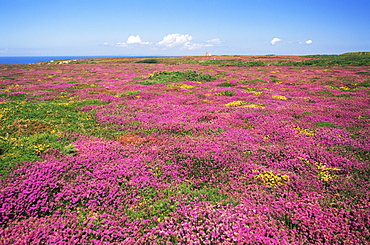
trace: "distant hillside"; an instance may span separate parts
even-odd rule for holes
[[[370,52],[350,52],[342,54],[343,55],[370,55]]]

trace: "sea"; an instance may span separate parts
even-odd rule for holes
[[[137,57],[141,57],[139,56],[27,56],[21,57],[23,56],[16,56],[10,57],[2,56],[4,57],[0,57],[0,65],[3,64],[9,65],[10,64],[29,64],[48,61],[56,60],[77,59],[101,58],[120,58]]]

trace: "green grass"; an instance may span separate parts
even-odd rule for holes
[[[266,83],[266,82],[260,79],[252,79],[248,80],[244,80],[239,82],[243,84],[248,84],[255,85],[258,83],[256,82],[261,82]]]
[[[260,61],[261,60],[248,62],[244,60],[232,59],[208,60],[201,63],[203,65],[233,66],[240,67],[266,66],[370,66],[370,57],[369,52],[360,52],[356,53],[350,53],[339,55],[312,55],[302,56],[307,59],[299,61],[290,61],[288,60],[272,62]],[[275,58],[283,58],[278,56],[261,56],[256,58],[268,59]]]
[[[86,135],[92,135],[98,137],[103,135],[109,138],[113,132],[107,128],[101,128],[94,119],[93,112],[80,111],[79,108],[88,105],[101,105],[106,103],[96,100],[75,101],[61,100],[37,101],[22,101],[16,100],[0,104],[0,174],[5,177],[11,168],[26,161],[35,161],[48,151],[53,149],[59,151],[61,155],[66,155],[75,154],[76,149],[68,144],[76,138],[70,136],[71,132],[80,133]]]
[[[327,96],[332,97],[343,98],[350,97],[350,95],[346,94],[342,94],[336,95],[332,93],[334,92],[328,91],[320,91],[322,92],[317,92],[317,95],[320,96]]]
[[[298,65],[319,66],[369,66],[370,64],[370,56],[368,55],[354,54],[344,54],[340,55],[313,55],[303,56],[307,58],[313,58],[309,60],[300,61],[296,62],[284,62],[280,63],[281,65],[286,66],[286,65],[290,66],[290,65],[294,66]]]
[[[20,101],[25,99],[26,94],[18,94],[12,95],[4,94],[0,94],[0,97],[3,98],[4,98],[15,101]]]
[[[155,217],[162,221],[177,209],[177,201],[180,196],[188,203],[199,201],[207,201],[214,205],[224,205],[222,206],[230,205],[234,206],[238,205],[239,201],[230,197],[226,194],[220,192],[218,188],[206,186],[199,188],[194,187],[191,183],[181,183],[177,186],[174,186],[160,190],[151,187],[143,188],[140,193],[141,199],[134,205],[128,208],[126,214],[133,219],[147,219],[151,220]]]
[[[316,125],[318,127],[334,128],[337,127],[331,122],[319,121],[321,122],[317,122]]]

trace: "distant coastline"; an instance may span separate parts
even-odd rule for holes
[[[146,56],[142,55],[134,56],[111,56],[97,55],[95,56],[0,56],[0,65],[25,64],[31,64],[41,62],[60,60],[86,59],[103,58],[140,58],[149,57],[147,58],[156,57],[185,57],[183,56],[172,56],[152,55]],[[298,56],[310,58],[322,58],[336,56],[340,57],[359,56],[363,57],[364,56],[370,56],[370,52],[346,52],[348,53],[336,54],[324,54],[310,55],[306,55],[300,54],[302,55],[294,54],[296,55],[288,54],[290,55],[282,54],[270,54],[256,55],[258,54],[250,55],[244,55],[246,54],[238,55],[220,55],[223,56],[267,56],[265,57],[274,56]]]
[[[0,57],[0,65],[19,64],[29,64],[48,61],[57,60],[78,59],[100,58],[120,58],[137,57],[141,57],[139,56],[7,56],[2,56],[4,57]]]

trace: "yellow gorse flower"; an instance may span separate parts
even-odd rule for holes
[[[315,162],[315,166],[321,171],[318,174],[318,178],[322,181],[328,182],[330,180],[338,178],[338,175],[330,173],[330,171],[339,171],[343,169],[331,167],[327,167],[327,164],[325,163]]]
[[[288,182],[290,181],[290,177],[288,175],[284,175],[276,173],[275,173],[272,171],[263,171],[253,178],[261,182],[262,184],[270,186],[275,186],[284,185]],[[258,170],[253,170],[253,172],[258,172]]]
[[[350,90],[350,88],[346,86],[343,86],[339,87],[339,89],[343,90],[347,90],[345,91]]]
[[[272,98],[277,99],[283,100],[287,100],[288,99],[284,96],[280,96],[276,95],[277,96],[272,96]]]
[[[228,107],[233,107],[242,106],[246,105],[246,102],[244,101],[235,101],[231,102],[224,105]]]
[[[250,88],[245,88],[244,91],[251,92],[255,91],[256,89],[257,88],[248,87]]]
[[[63,105],[67,106],[75,102],[73,101],[68,101],[70,102],[66,102],[54,103],[58,105]]]
[[[37,152],[35,153],[43,153],[51,146],[44,144],[38,144],[33,146],[35,151]]]
[[[10,109],[6,108],[0,108],[0,120],[5,120],[8,118],[5,116],[9,116],[11,112]]]
[[[162,173],[161,169],[158,168],[160,167],[155,167],[155,168],[151,170],[153,176],[160,176]]]
[[[298,134],[304,134],[308,136],[314,136],[318,130],[317,129],[313,129],[305,128],[295,127],[296,130],[299,130],[295,132]]]
[[[225,104],[225,106],[230,107],[240,107],[238,106],[245,107],[262,108],[266,108],[265,107],[262,103],[258,103],[242,101],[235,101]]]
[[[244,105],[244,107],[260,108],[262,108],[262,109],[266,107],[264,105],[260,103],[257,103],[255,104]]]
[[[195,87],[195,86],[190,85],[186,84],[167,84],[164,86],[171,88],[178,88],[187,89],[191,89]]]
[[[16,84],[14,85],[10,85],[6,87],[6,89],[10,89],[15,87],[19,87],[21,85]]]

